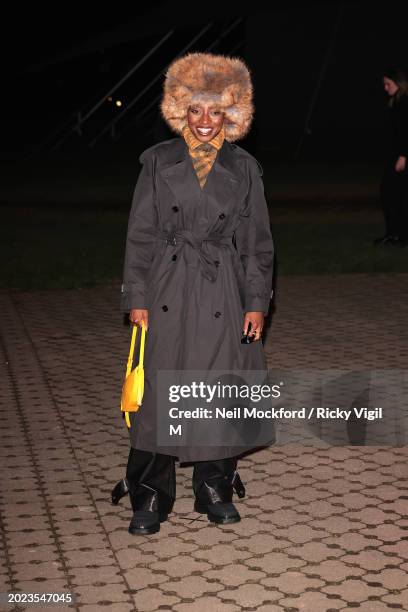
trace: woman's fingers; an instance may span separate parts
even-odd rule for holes
[[[246,334],[247,334],[248,327],[251,322],[249,317],[247,313],[244,318],[243,329],[243,333]]]
[[[254,336],[254,341],[260,340],[262,333],[262,326],[258,324],[259,325],[255,325],[255,323],[251,328],[250,335]]]
[[[131,323],[135,324],[141,327],[142,323],[147,331],[148,327],[148,311],[144,309],[133,309],[130,311],[129,318],[131,322]]]
[[[263,313],[259,312],[249,312],[245,314],[243,330],[246,334],[248,329],[249,324],[251,324],[251,328],[249,334],[251,336],[254,338],[254,341],[260,340],[261,338],[264,322],[264,317]]]
[[[255,341],[258,340],[260,340],[262,333],[262,329],[263,328],[259,327],[255,330]]]

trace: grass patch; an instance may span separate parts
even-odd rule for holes
[[[121,277],[128,212],[107,210],[80,210],[77,206],[74,210],[62,209],[17,207],[15,208],[2,208],[1,246],[2,254],[0,266],[1,286],[5,286],[28,290],[50,288],[75,288],[86,287],[118,281]]]
[[[82,209],[77,205],[73,208],[24,206],[2,207],[0,277],[0,286],[29,290],[51,288],[74,288],[87,287],[121,281],[126,232],[129,208],[111,209],[94,207]],[[271,201],[271,216],[279,274],[314,274],[408,272],[408,250],[397,247],[373,248],[372,239],[383,233],[383,220],[378,206],[370,204],[337,203],[332,205],[305,203],[300,205],[291,203],[281,204]]]

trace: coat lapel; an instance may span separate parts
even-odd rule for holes
[[[183,138],[176,138],[174,141],[174,146],[169,153],[168,160],[164,168],[158,171],[174,195],[177,201],[184,201],[194,196],[200,187],[195,175],[191,160],[188,152],[188,148]]]
[[[179,138],[175,140],[175,145],[169,156],[168,164],[159,172],[178,201],[183,201],[193,198],[200,197],[205,194],[213,199],[224,208],[239,189],[244,178],[234,159],[234,153],[226,140],[218,153],[207,179],[203,189],[200,187],[187,146],[183,138]]]

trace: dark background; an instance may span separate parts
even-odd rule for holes
[[[4,47],[3,96],[1,155],[3,161],[18,160],[37,151],[49,151],[65,130],[53,136],[53,131],[70,122],[75,112],[88,110],[170,30],[175,32],[112,97],[123,100],[121,109],[106,101],[82,127],[83,135],[67,138],[60,149],[84,147],[157,75],[164,72],[165,67],[208,23],[214,24],[189,50],[202,51],[219,39],[211,51],[238,55],[246,60],[252,72],[255,86],[256,117],[251,135],[242,145],[254,151],[268,151],[281,160],[300,156],[305,159],[380,159],[383,155],[387,134],[381,78],[384,66],[390,63],[405,63],[408,43],[404,3],[355,3],[295,2],[273,2],[267,11],[258,3],[223,2],[216,8],[200,4],[160,2],[139,3],[131,13],[116,5],[99,5],[93,14],[86,14],[69,4],[52,5],[45,11],[24,8],[24,18],[15,14],[10,17],[2,43]],[[151,143],[171,136],[159,116],[154,99],[161,94],[162,76],[117,124],[116,138],[138,150]],[[313,108],[305,138],[301,143],[307,114]],[[138,121],[137,116],[153,102],[152,108]],[[98,143],[99,147],[107,145],[108,133]],[[223,34],[238,19],[242,19],[228,34]]]
[[[243,57],[251,71],[255,89],[255,118],[249,137],[237,143],[255,155],[264,169],[264,181],[276,250],[276,274],[407,273],[408,269],[407,249],[373,249],[373,239],[384,233],[379,191],[383,161],[387,152],[389,133],[386,98],[382,85],[384,67],[391,64],[407,65],[408,42],[405,3],[381,2],[275,2],[265,5],[249,2],[195,3],[162,1],[124,5],[53,4],[3,7],[3,30],[0,39],[2,66],[0,165],[1,171],[0,192],[0,286],[24,289],[84,287],[121,281],[128,214],[140,166],[138,157],[145,148],[173,136],[158,112],[165,71],[178,54],[190,51],[207,51]],[[166,41],[107,100],[109,91],[168,34]],[[99,108],[85,121],[84,117],[101,101]]]

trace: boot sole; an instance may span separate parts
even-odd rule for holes
[[[159,524],[152,525],[151,527],[137,528],[131,530],[129,527],[128,532],[132,535],[148,535],[156,533],[160,531],[160,524],[168,519],[168,515],[166,513],[165,515],[161,515],[159,518]]]
[[[238,514],[230,517],[226,517],[216,516],[212,514],[208,510],[208,506],[204,504],[201,504],[195,501],[194,506],[194,510],[199,513],[203,514],[207,514],[208,520],[211,522],[218,524],[230,524],[240,522],[241,518]]]

